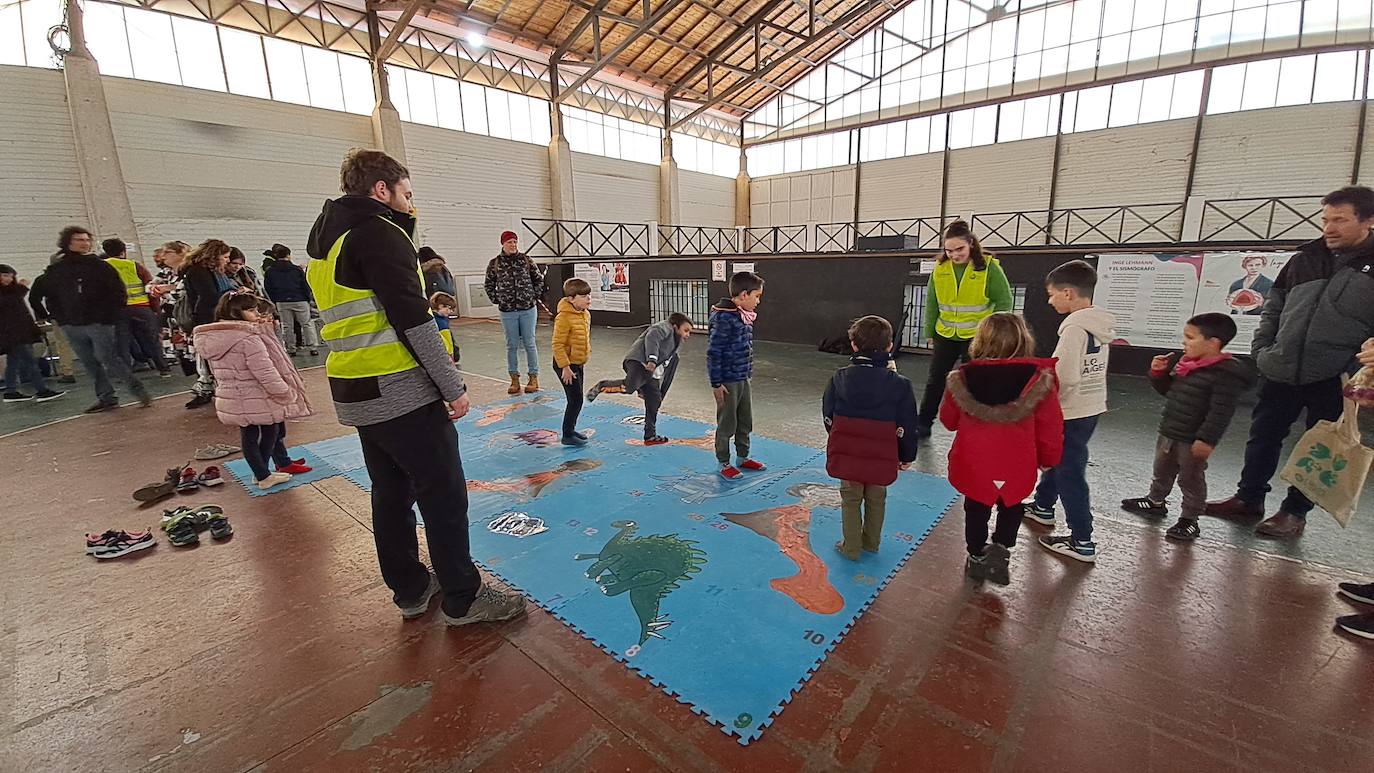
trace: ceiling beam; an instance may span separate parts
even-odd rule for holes
[[[609,4],[610,0],[597,0],[596,4],[587,9],[583,17],[555,51],[551,58],[552,62],[560,60],[573,48],[576,41],[587,28],[596,20],[603,9]]]
[[[888,3],[877,0],[864,0],[808,37],[789,48],[787,52],[774,58],[766,65],[756,61],[756,70],[751,76],[738,80],[719,94],[711,94],[708,100],[702,103],[689,114],[675,122],[670,129],[677,129],[721,101],[729,99],[760,80],[783,63],[797,57],[814,44],[831,36],[836,30],[841,29],[879,7],[890,7]],[[680,82],[685,84],[690,82],[688,78],[683,78]],[[705,63],[710,64],[709,58]]]
[[[402,35],[408,28],[410,22],[426,0],[411,0],[393,24],[387,37],[381,44],[374,53],[373,61],[380,64],[386,60],[399,44]]]
[[[757,27],[762,22],[779,6],[789,0],[767,0],[743,25],[736,28],[681,77],[677,79],[680,84],[690,84],[709,67],[717,63],[723,53],[730,49],[734,44]],[[672,96],[676,93],[676,89],[667,95]]]
[[[631,45],[661,21],[669,13],[685,0],[661,0],[656,10],[641,19],[634,29],[609,50],[590,64],[584,72],[565,89],[555,96],[555,102],[560,103],[564,101],[567,95],[575,91],[588,81],[605,66],[611,63]],[[645,0],[644,7],[647,11],[650,5],[650,0]]]

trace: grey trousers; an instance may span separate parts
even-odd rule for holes
[[[1164,501],[1173,488],[1176,479],[1182,496],[1180,516],[1185,519],[1197,520],[1203,512],[1207,496],[1206,476],[1207,460],[1195,458],[1192,454],[1192,443],[1173,440],[1160,435],[1157,440],[1153,471],[1153,479],[1148,495],[1151,500]]]
[[[718,461],[723,465],[730,464],[730,443],[733,438],[738,459],[743,460],[749,458],[752,421],[751,388],[749,380],[724,384],[727,393],[723,402],[717,406],[717,430],[715,436],[715,450]]]

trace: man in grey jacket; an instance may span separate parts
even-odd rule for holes
[[[656,427],[657,415],[674,377],[679,360],[677,353],[681,343],[690,337],[693,323],[686,315],[674,312],[664,321],[651,325],[637,339],[625,356],[623,367],[626,375],[624,379],[600,381],[589,390],[586,397],[589,402],[604,393],[639,393],[645,402],[644,445],[657,445],[669,442],[666,437],[658,435]]]
[[[1361,344],[1374,332],[1374,189],[1353,186],[1334,191],[1322,199],[1323,237],[1303,245],[1280,272],[1265,305],[1250,347],[1262,378],[1236,494],[1225,500],[1208,503],[1206,514],[1228,518],[1257,519],[1264,516],[1264,500],[1278,466],[1282,444],[1303,412],[1308,429],[1320,420],[1334,420],[1342,414],[1341,375],[1355,370]],[[1296,488],[1291,486],[1278,512],[1258,525],[1255,532],[1268,537],[1293,538],[1301,535],[1313,503]]]

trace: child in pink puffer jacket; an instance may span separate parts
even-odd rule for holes
[[[313,412],[306,396],[303,381],[272,328],[270,318],[265,318],[259,310],[260,299],[248,292],[224,294],[216,309],[216,322],[196,327],[193,333],[197,353],[204,357],[216,380],[215,404],[218,416],[223,423],[240,428],[243,454],[260,487],[265,490],[290,480],[293,473],[308,473],[311,468],[289,458],[284,441],[286,420],[307,417]],[[275,473],[267,467],[269,458],[276,465]]]

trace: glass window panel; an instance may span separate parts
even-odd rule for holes
[[[1312,102],[1314,72],[1316,64],[1316,56],[1308,56],[1286,57],[1279,61],[1279,74],[1275,104],[1279,106],[1303,105]]]
[[[1023,139],[1023,125],[1025,109],[1025,100],[1020,100],[1002,104],[998,120],[998,142],[1009,142]]]
[[[513,140],[529,143],[533,142],[533,133],[531,124],[530,107],[528,99],[522,94],[508,93],[507,97],[511,116],[511,131]]]
[[[481,134],[488,134],[488,126],[484,86],[464,82],[460,84],[463,117],[463,121],[466,131]]]
[[[1146,123],[1165,120],[1169,118],[1172,107],[1173,75],[1146,79],[1142,82],[1142,86],[1139,108],[1138,123]]]
[[[1174,119],[1192,117],[1197,116],[1200,106],[1204,74],[1201,70],[1185,73],[1181,73],[1174,76],[1169,118]]]
[[[1102,13],[1101,0],[1081,0],[1072,4],[1072,13],[1071,42],[1079,43],[1083,42],[1094,43],[1099,36]]]
[[[1112,90],[1108,126],[1114,127],[1134,125],[1139,122],[1139,116],[1143,85],[1142,81],[1132,81],[1113,85]]]
[[[1035,98],[1024,101],[1024,112],[1022,134],[1023,139],[1049,136],[1055,133],[1054,124],[1057,119],[1058,95]]]
[[[350,113],[363,114],[370,114],[375,106],[375,96],[370,65],[368,61],[359,57],[340,54],[337,59],[340,75],[344,101],[344,109]],[[231,70],[236,65],[230,64]]]
[[[312,106],[334,110],[344,110],[345,104],[342,87],[342,80],[339,67],[339,55],[331,51],[306,46],[302,49]]]
[[[906,143],[907,153],[911,155],[924,154],[930,152],[930,126],[933,119],[929,117],[922,117],[906,121]]]
[[[219,35],[225,61],[229,67],[226,73],[228,90],[232,93],[266,99],[271,97],[268,82],[261,37],[255,34],[226,27],[219,27]]]
[[[803,138],[801,142],[801,153],[802,165],[804,169],[815,169],[820,166],[819,159],[819,142],[815,136]]]
[[[432,85],[435,97],[437,125],[444,128],[461,131],[463,129],[459,83],[453,78],[435,76]]]
[[[1074,131],[1078,132],[1102,129],[1107,127],[1112,86],[1104,86],[1079,91],[1074,118]]]
[[[949,114],[949,148],[954,149],[967,148],[973,145],[974,121],[974,115],[972,110],[960,110]]]
[[[1198,10],[1198,0],[1167,0],[1164,22],[1177,22],[1186,20],[1191,24]]]
[[[1358,61],[1357,52],[1347,51],[1321,54],[1317,56],[1313,102],[1341,101],[1353,99],[1357,96],[1357,79]]]
[[[1342,31],[1357,30],[1367,30],[1371,23],[1371,10],[1370,3],[1364,0],[1345,0],[1339,4],[1339,12],[1338,29]]]
[[[310,104],[307,80],[299,44],[272,38],[263,38],[263,43],[272,91],[273,99],[304,105]],[[404,90],[397,87],[398,82],[404,81],[393,72],[390,81],[395,103],[395,92]],[[402,112],[402,117],[406,119],[407,113]],[[397,102],[398,111],[402,106]],[[387,67],[389,72],[394,68]]]
[[[1129,59],[1135,61],[1153,59],[1159,56],[1162,46],[1162,27],[1156,26],[1133,32],[1130,37],[1130,48]]]
[[[1226,46],[1230,40],[1231,26],[1231,17],[1227,14],[1202,17],[1198,22],[1197,29],[1197,47],[1201,49]]]
[[[1070,41],[1074,9],[1073,5],[1065,4],[1055,6],[1045,11],[1046,16],[1042,46],[1046,49],[1066,46]]]
[[[622,146],[621,139],[622,131],[615,121],[607,121],[603,126],[603,152],[605,156],[613,158],[626,158],[622,153]]]
[[[26,65],[24,32],[19,3],[0,5],[0,64],[21,66]],[[124,37],[122,17],[117,31],[119,36]],[[125,48],[125,56],[127,59],[127,42]]]
[[[1280,61],[1276,60],[1250,62],[1246,65],[1241,105],[1242,110],[1258,109],[1274,106],[1276,99]]]
[[[991,144],[996,141],[997,105],[992,105],[974,109],[972,145],[984,145]]]
[[[127,9],[125,15],[128,33],[132,66],[135,78],[173,84],[181,84],[179,68],[171,25],[171,16],[156,12]],[[38,7],[33,1],[25,4],[26,34],[28,30],[29,8]],[[30,64],[34,64],[30,45]]]
[[[1077,106],[1077,92],[1067,92],[1061,96],[1063,103],[1059,129],[1063,133],[1068,133],[1074,131],[1074,124]]]
[[[1230,41],[1234,43],[1263,39],[1265,31],[1266,11],[1263,7],[1233,12],[1232,19]]]
[[[174,15],[172,22],[182,81],[184,86],[221,91],[226,91],[225,78],[217,34],[214,25]]]
[[[1045,31],[1045,16],[1043,11],[1039,11],[1021,14],[1019,30],[1016,30],[1016,53],[1021,54],[1039,51],[1044,48]],[[1008,50],[1000,47],[993,50],[1000,51]],[[996,22],[995,26],[1005,22]]]
[[[104,3],[89,3],[84,8],[85,27],[88,47],[98,63],[101,74],[122,77],[133,77],[122,6]],[[17,18],[18,8],[16,4],[8,8],[0,9],[0,63],[24,63],[6,61],[5,56],[12,54],[22,55],[22,40]],[[6,13],[12,9],[15,16],[13,21],[7,20]],[[14,45],[14,51],[4,51],[10,45]],[[8,24],[14,24],[13,28],[7,30]]]
[[[784,173],[788,173],[800,171],[801,167],[801,149],[800,142],[796,140],[789,140],[783,143],[783,167]]]
[[[1142,30],[1163,24],[1167,4],[1167,0],[1134,0],[1132,26],[1133,30]]]
[[[487,100],[487,113],[490,136],[506,139],[511,139],[512,135],[511,126],[511,115],[507,92],[491,88],[485,88]]]
[[[409,122],[434,126],[437,125],[437,113],[432,81],[434,77],[426,73],[406,68],[402,68],[405,80],[405,87],[410,114]]]
[[[1245,80],[1245,63],[1214,68],[1209,93],[1207,108],[1207,114],[1215,114],[1238,111],[1241,107],[1241,98]]]
[[[1097,43],[1095,42],[1077,43],[1070,45],[1069,50],[1067,72],[1076,72],[1091,71],[1095,66],[1097,54]]]
[[[1127,7],[1123,8],[1121,0],[1109,0],[1107,12],[1103,15],[1100,36],[1105,37],[1128,32],[1132,29],[1132,15]]]
[[[1130,33],[1126,33],[1103,38],[1100,42],[1098,65],[1106,65],[1122,63],[1128,61],[1130,50]]]
[[[897,158],[911,153],[906,147],[906,134],[901,124],[891,124],[887,133],[886,144],[884,152],[884,158]]]
[[[48,42],[48,32],[52,27],[61,23],[63,16],[63,4],[54,0],[29,0],[20,4],[20,14],[24,49],[28,66],[54,68],[58,66],[55,56]],[[148,13],[162,18],[167,32],[168,50],[170,52],[170,27],[165,25],[166,15]],[[177,76],[174,63],[169,77],[175,79]],[[178,80],[164,80],[175,84]]]
[[[1275,2],[1269,6],[1266,21],[1266,38],[1271,40],[1277,38],[1296,38],[1300,26],[1302,14],[1301,0],[1292,0],[1283,2]]]
[[[531,116],[532,138],[533,143],[547,146],[551,140],[550,109],[549,102],[535,98],[529,98]]]
[[[1022,82],[1039,79],[1041,73],[1042,53],[1036,52],[1018,56],[1015,61],[1015,81]],[[990,78],[990,85],[1001,85],[1000,78]]]

